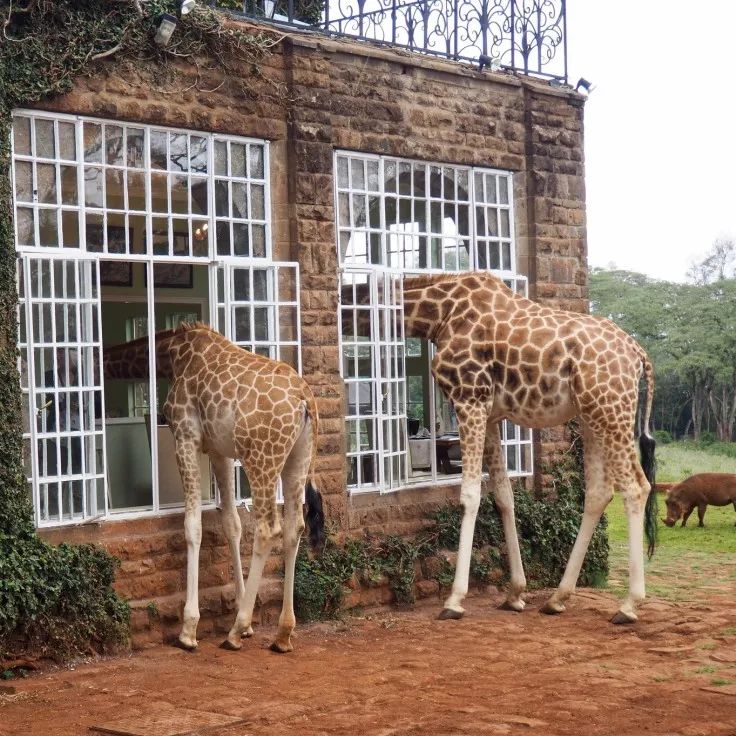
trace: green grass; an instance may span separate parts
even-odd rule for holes
[[[674,442],[666,445],[659,443],[656,448],[657,470],[657,481],[662,482],[678,482],[693,474],[704,472],[713,472],[736,473],[736,456],[732,456],[736,447],[736,442],[729,445],[716,445],[706,448],[701,448],[691,442]]]
[[[705,600],[710,594],[733,590],[736,577],[736,515],[731,505],[723,508],[709,506],[705,516],[705,528],[697,528],[697,515],[693,513],[684,529],[679,524],[671,529],[659,523],[659,542],[653,558],[646,562],[647,593],[668,600]],[[617,493],[607,510],[610,549],[609,560],[610,566],[609,587],[618,594],[623,595],[628,587],[628,541],[627,522],[622,499]],[[663,494],[659,494],[660,517],[664,516],[665,510]]]

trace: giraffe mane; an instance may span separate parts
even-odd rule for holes
[[[453,282],[460,278],[465,278],[473,276],[485,279],[489,278],[495,282],[500,282],[500,280],[492,274],[486,271],[477,271],[449,272],[407,277],[404,281],[404,290],[421,289],[429,286]]]
[[[201,321],[197,321],[193,322],[182,322],[173,330],[174,334],[177,334],[199,329],[211,332],[218,332],[215,328]]]

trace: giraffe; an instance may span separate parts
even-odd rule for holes
[[[405,278],[404,283],[405,334],[430,340],[437,347],[431,370],[439,386],[453,404],[458,418],[462,458],[461,502],[464,506],[455,578],[439,619],[459,619],[464,613],[462,602],[467,592],[473,533],[480,500],[482,464],[487,466],[508,549],[510,582],[503,608],[521,612],[526,605],[522,597],[526,584],[514,517],[514,504],[499,432],[499,423],[503,418],[529,428],[551,427],[578,417],[583,428],[585,491],[583,520],[559,586],[540,611],[547,614],[562,613],[575,585],[594,529],[616,488],[623,494],[629,532],[629,593],[611,622],[618,624],[637,621],[636,604],[645,597],[644,565],[642,543],[645,523],[651,556],[656,532],[656,499],[654,493],[654,441],[648,431],[653,395],[653,370],[645,351],[628,335],[607,319],[544,307],[512,292],[501,280],[484,271]],[[639,383],[642,373],[646,381],[647,395],[640,441],[641,465],[633,444]]]
[[[199,550],[202,536],[200,479],[198,453],[207,453],[213,466],[221,497],[223,527],[230,547],[238,608],[236,619],[222,646],[233,651],[242,648],[241,638],[252,635],[252,614],[263,568],[281,528],[277,506],[277,480],[281,477],[284,497],[284,522],[283,539],[285,566],[284,595],[277,636],[270,647],[276,652],[292,651],[290,636],[295,626],[293,591],[295,560],[304,523],[301,511],[302,490],[306,488],[307,521],[311,545],[319,550],[324,540],[324,521],[320,494],[313,486],[317,443],[318,417],[315,399],[307,383],[288,365],[245,351],[205,324],[197,322],[155,334],[157,376],[172,380],[163,411],[175,438],[176,456],[185,494],[185,534],[187,546],[187,588],[182,629],[177,644],[190,651],[197,648]],[[105,378],[137,379],[149,377],[148,336],[127,343],[102,349]],[[252,561],[245,585],[240,556],[241,522],[235,504],[233,459],[240,459],[250,484],[255,525]]]

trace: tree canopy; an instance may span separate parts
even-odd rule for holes
[[[702,263],[693,265],[689,275],[695,283],[682,284],[656,280],[639,273],[621,270],[594,269],[590,276],[591,312],[611,319],[639,341],[649,354],[655,368],[656,383],[654,421],[655,427],[669,431],[674,435],[692,434],[697,440],[705,429],[713,430],[720,441],[732,440],[736,415],[736,279],[730,278],[733,247],[724,247],[724,241],[717,241],[712,251]]]

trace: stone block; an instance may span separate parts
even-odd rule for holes
[[[258,606],[267,606],[270,604],[277,603],[280,605],[283,599],[284,583],[283,578],[268,577],[261,580],[257,596]]]
[[[416,585],[416,594],[418,598],[422,599],[438,595],[439,593],[439,583],[435,580],[421,580]]]

